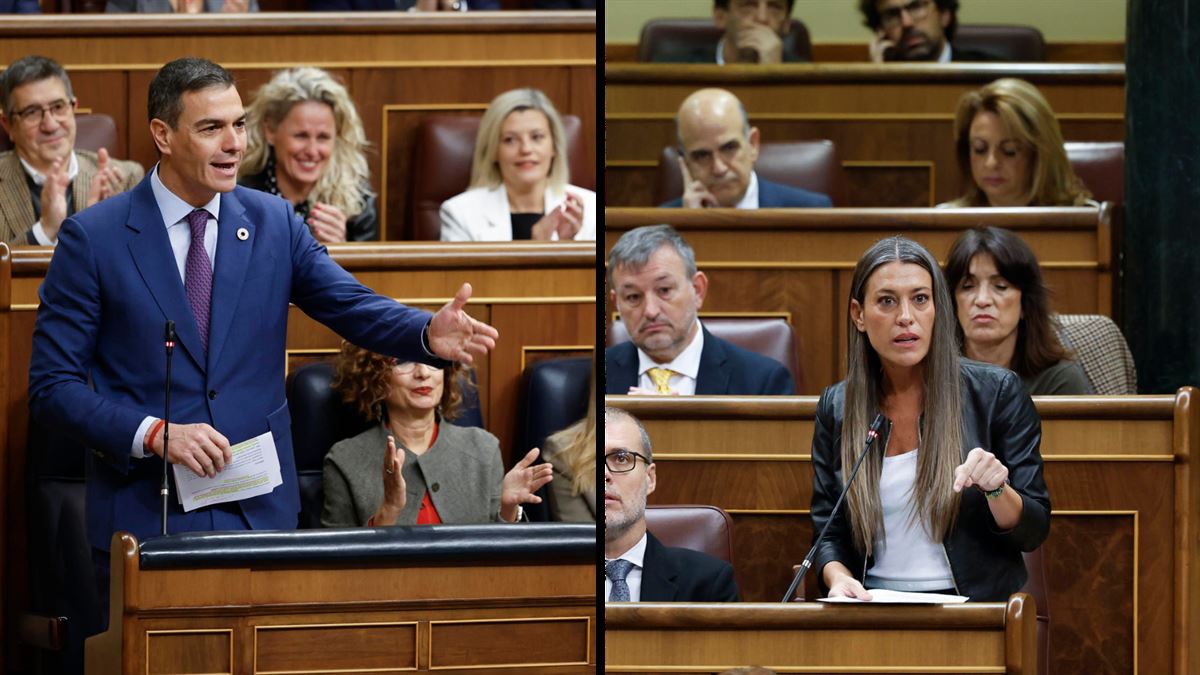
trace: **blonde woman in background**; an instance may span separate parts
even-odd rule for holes
[[[539,89],[523,88],[502,93],[493,100],[482,118],[475,145],[470,189],[444,202],[441,208],[441,240],[446,241],[508,241],[522,239],[559,240],[596,240],[596,197],[595,192],[569,184],[568,163],[565,132],[558,113],[548,98]]]
[[[369,173],[365,152],[367,144],[361,120],[346,89],[327,72],[318,68],[302,67],[277,72],[270,81],[258,90],[247,110],[247,148],[241,165],[239,183],[244,186],[278,195],[291,203],[310,228],[315,238],[324,243],[377,239],[378,226],[374,195],[369,186]]]
[[[552,520],[576,522],[596,522],[596,426],[595,422],[596,404],[596,354],[594,350],[589,402],[586,417],[547,438],[545,455],[552,467],[552,476],[549,506]]]
[[[1034,85],[1020,79],[1002,78],[964,96],[959,100],[954,127],[958,165],[967,187],[963,196],[941,206],[968,207],[1075,206],[1096,205],[1089,192],[1074,172],[1067,158],[1060,126],[1050,105]]]

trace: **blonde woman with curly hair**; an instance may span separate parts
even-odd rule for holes
[[[414,362],[401,362],[344,342],[336,363],[335,390],[363,416],[379,420],[378,424],[359,435],[336,443],[323,460],[324,505],[321,520],[325,527],[377,526],[452,523],[516,522],[522,517],[521,503],[540,503],[536,491],[551,480],[550,464],[533,465],[539,451],[535,448],[505,475],[498,440],[484,429],[451,424],[460,412],[467,380],[463,365],[438,368]]]
[[[323,243],[375,240],[378,230],[375,197],[369,186],[369,173],[365,152],[368,146],[360,117],[346,89],[326,71],[311,67],[300,67],[277,72],[271,80],[259,89],[247,110],[247,146],[240,170],[239,183],[246,187],[275,194],[289,201],[309,226],[315,238]]]
[[[1067,157],[1059,124],[1050,105],[1034,85],[1020,79],[1002,78],[964,96],[959,100],[954,127],[957,161],[966,185],[965,194],[943,206],[969,207],[1072,206],[1096,205],[1087,189],[1073,171]]]
[[[596,472],[597,468],[596,447],[596,393],[597,353],[594,349],[589,403],[586,415],[575,423],[549,437],[546,442],[546,457],[552,466],[554,480],[551,485],[549,508],[552,520],[574,522],[596,522]]]
[[[556,240],[596,240],[596,194],[592,191],[569,184],[566,135],[558,112],[545,94],[536,89],[524,88],[502,93],[491,102],[481,121],[474,149],[470,189],[444,202],[441,208],[441,238],[445,241],[507,241],[525,239]]]

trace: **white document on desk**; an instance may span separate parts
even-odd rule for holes
[[[819,598],[820,602],[839,603],[890,604],[953,604],[964,603],[968,600],[967,596],[918,592],[903,592],[884,589],[868,589],[872,596],[872,600],[866,601],[848,597],[835,597]]]
[[[269,493],[282,483],[279,461],[272,435],[269,431],[261,435],[231,446],[232,461],[226,464],[224,469],[213,477],[197,476],[191,469],[176,463],[173,467],[179,502],[187,513],[199,507],[245,499]]]

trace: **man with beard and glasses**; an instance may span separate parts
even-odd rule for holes
[[[702,326],[697,316],[709,286],[706,274],[697,270],[693,250],[676,230],[667,225],[638,227],[623,234],[609,253],[608,266],[610,297],[630,335],[632,340],[609,348],[605,352],[606,394],[794,395],[795,386],[790,373],[782,363],[741,348],[714,336]]]
[[[606,406],[604,412],[605,602],[737,602],[739,594],[730,563],[691,549],[666,547],[646,529],[645,512],[647,497],[656,487],[656,468],[653,462],[650,439],[642,423],[626,411]]]
[[[826,195],[759,179],[754,170],[760,147],[759,129],[750,126],[744,105],[731,92],[722,89],[706,88],[694,92],[685,99],[676,116],[679,163],[684,191],[682,197],[661,205],[668,208],[704,208],[719,207],[740,209],[830,207],[833,203]]]
[[[864,24],[876,33],[869,47],[871,61],[877,63],[897,61],[973,62],[995,60],[991,55],[977,51],[951,47],[957,24],[958,0],[860,0],[859,8],[864,18]]]

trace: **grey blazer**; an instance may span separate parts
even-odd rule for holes
[[[596,522],[596,493],[594,485],[577,495],[572,493],[572,485],[573,477],[568,459],[561,455],[561,450],[553,441],[547,440],[543,455],[552,466],[553,479],[550,484],[549,507],[552,520],[570,522]]]
[[[169,13],[175,13],[169,0],[108,0],[106,6],[106,12]],[[204,0],[204,13],[220,13],[224,5],[224,0]],[[259,12],[258,0],[249,0],[247,8],[248,12]]]
[[[486,523],[499,520],[501,486],[504,472],[498,440],[489,432],[473,427],[462,427],[441,421],[436,442],[420,457],[403,447],[406,457],[402,471],[406,484],[406,504],[396,524],[415,525],[421,503],[427,490],[442,522],[450,524]],[[382,503],[384,492],[381,474],[387,445],[387,432],[381,424],[354,437],[335,444],[325,457],[323,471],[324,506],[321,521],[324,527],[347,527],[364,526]]]

